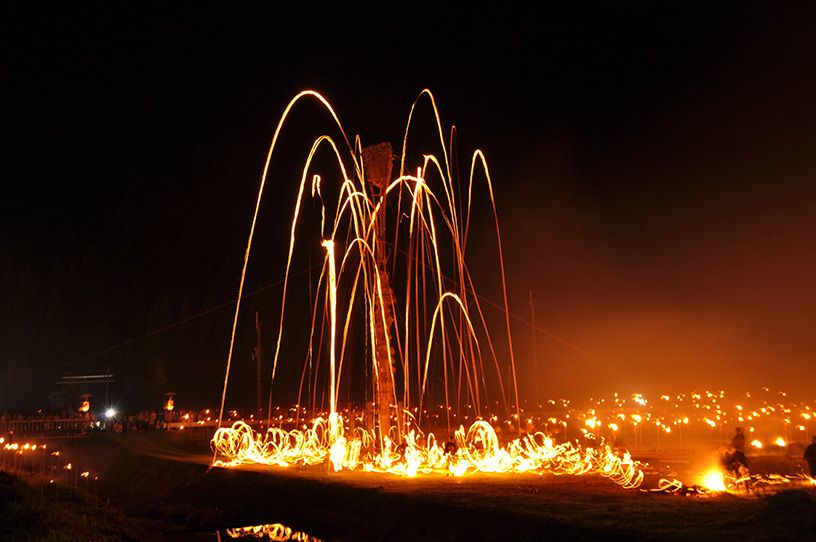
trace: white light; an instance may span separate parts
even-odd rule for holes
[[[111,418],[115,417],[117,413],[116,412],[113,408],[110,408],[105,411],[105,417],[107,418]]]

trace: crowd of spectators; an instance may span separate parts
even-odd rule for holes
[[[108,426],[115,432],[134,432],[175,429],[185,426],[206,425],[210,424],[213,420],[210,409],[198,411],[186,410],[143,411],[133,414],[121,414],[112,417],[112,423]]]

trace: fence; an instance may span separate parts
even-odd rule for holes
[[[89,430],[96,424],[86,419],[76,418],[46,418],[42,419],[0,420],[0,435],[8,434],[13,432],[15,436],[32,436],[37,435],[41,436],[50,435],[67,435],[78,434]]]

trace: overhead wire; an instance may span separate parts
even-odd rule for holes
[[[239,300],[237,298],[214,306],[197,313],[161,327],[151,330],[143,334],[105,348],[72,361],[66,366],[73,366],[98,356],[111,352],[138,342],[145,339],[165,332],[170,330],[176,328],[225,308],[232,306]],[[280,279],[267,284],[241,296],[242,299],[249,298],[281,285],[285,279]],[[298,276],[305,274],[322,265],[321,261],[291,275],[292,276]]]
[[[179,320],[107,347],[72,361],[65,365],[70,367],[99,356],[120,349],[148,338],[169,331],[233,305],[238,301],[237,298],[219,304]],[[513,312],[483,295],[476,293],[476,298],[495,309],[506,313],[513,319],[530,327],[535,331],[552,339],[577,352],[597,361],[604,362],[601,358],[569,341],[542,328],[535,323]],[[250,298],[283,284],[284,279],[280,279],[269,283],[243,295],[242,299]],[[289,276],[299,276],[307,273],[323,265],[323,262],[313,264]],[[396,248],[402,255],[407,255],[403,249]],[[443,275],[443,280],[452,281],[450,277]],[[388,246],[395,248],[389,241]],[[427,266],[426,261],[422,264]]]

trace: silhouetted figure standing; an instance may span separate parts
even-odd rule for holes
[[[735,478],[744,480],[745,490],[751,491],[751,480],[749,471],[747,458],[745,452],[746,437],[742,427],[737,427],[731,442],[731,449],[725,455],[725,464],[728,471],[732,472]]]
[[[810,477],[816,479],[816,435],[813,435],[811,444],[805,449],[803,457],[808,463]]]
[[[747,459],[745,452],[746,438],[742,427],[736,427],[735,434],[732,439],[731,444],[734,451],[734,460],[740,465],[747,467],[748,465]]]

